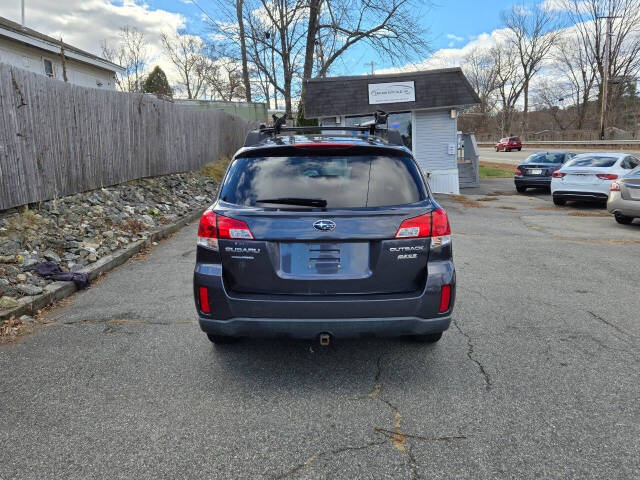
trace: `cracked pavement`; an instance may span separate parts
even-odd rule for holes
[[[159,479],[163,478],[366,479],[488,478],[627,479],[640,477],[640,366],[638,361],[640,258],[640,225],[619,226],[609,217],[572,217],[567,209],[553,209],[548,195],[534,193],[524,196],[502,195],[482,208],[468,208],[451,199],[439,198],[451,216],[458,281],[455,322],[435,346],[398,339],[339,340],[326,349],[307,342],[252,340],[225,346],[212,346],[197,326],[191,293],[196,224],[157,245],[148,255],[114,270],[89,289],[47,313],[50,322],[15,344],[0,347],[0,479]],[[512,192],[509,181],[494,180],[464,194],[474,199],[493,191]]]

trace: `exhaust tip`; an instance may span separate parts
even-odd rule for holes
[[[331,335],[328,333],[322,333],[318,335],[319,344],[322,346],[329,346],[331,341]]]

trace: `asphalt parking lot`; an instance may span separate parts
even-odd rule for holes
[[[587,206],[556,208],[544,192],[516,195],[511,180],[498,179],[456,197],[439,197],[450,215],[459,283],[453,324],[437,345],[426,346],[399,339],[338,340],[329,349],[298,341],[245,341],[231,346],[213,346],[197,327],[191,292],[196,225],[190,225],[143,256],[110,273],[91,288],[45,314],[49,322],[15,344],[0,346],[0,479],[258,478],[273,479],[492,478],[627,479],[640,477],[640,295],[640,224],[620,226],[602,209]]]

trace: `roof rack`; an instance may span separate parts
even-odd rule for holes
[[[247,135],[244,146],[250,146],[255,145],[268,138],[272,138],[284,132],[306,132],[329,131],[352,131],[365,132],[372,136],[384,136],[389,143],[397,145],[404,145],[400,132],[393,129],[387,129],[378,128],[378,125],[387,124],[388,114],[381,110],[377,110],[374,114],[374,119],[361,125],[351,126],[316,126],[290,127],[286,126],[286,113],[279,117],[274,114],[272,116],[274,121],[273,125],[269,126],[261,124],[258,130],[251,131]]]

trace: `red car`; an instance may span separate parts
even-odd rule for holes
[[[496,152],[502,150],[508,152],[512,150],[516,150],[521,151],[522,147],[521,140],[517,137],[507,137],[499,140],[499,141],[495,146]]]

